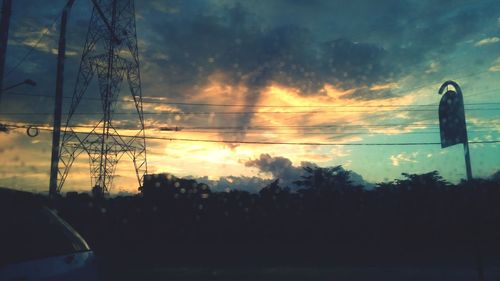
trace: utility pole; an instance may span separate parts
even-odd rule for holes
[[[2,8],[1,12],[0,33],[0,104],[1,106],[1,101],[3,89],[3,82],[5,66],[9,30],[10,18],[12,11],[12,0],[3,0]]]
[[[54,112],[53,131],[52,144],[51,167],[50,175],[49,192],[49,196],[55,196],[57,192],[58,167],[60,146],[61,125],[62,113],[62,107],[64,83],[64,67],[66,47],[66,30],[69,13],[75,1],[76,0],[69,0],[64,9],[61,18],[60,35],[59,39],[56,82],[55,103]]]

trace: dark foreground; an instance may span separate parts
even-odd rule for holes
[[[258,194],[235,190],[224,192],[211,192],[210,187],[192,180],[181,179],[168,175],[159,175],[147,177],[139,195],[106,197],[95,189],[93,195],[72,193],[49,200],[41,195],[35,198],[54,209],[86,239],[97,255],[105,280],[305,280],[455,280],[500,280],[500,180],[500,176],[487,180],[476,180],[456,185],[446,182],[435,172],[419,175],[404,175],[404,179],[380,184],[373,190],[366,190],[351,183],[347,172],[336,168],[327,169],[317,168],[299,182],[302,188],[293,192],[276,181],[261,189]]]
[[[485,249],[480,253],[471,251],[461,245],[456,245],[455,249],[447,249],[395,250],[376,247],[362,249],[353,245],[339,245],[335,250],[329,245],[251,245],[237,244],[220,246],[214,245],[209,246],[178,244],[163,253],[149,249],[144,253],[140,249],[127,253],[123,251],[120,255],[101,253],[101,263],[104,280],[149,280],[196,281],[201,280],[240,281],[313,281],[318,280],[355,281],[359,280],[374,281],[403,281],[411,280],[420,281],[464,281],[477,280],[481,281],[500,280],[500,260],[496,258],[496,252]]]
[[[105,280],[133,280],[154,281],[158,280],[183,281],[314,281],[319,280],[354,281],[464,281],[479,280],[477,271],[469,268],[453,267],[393,267],[385,266],[383,267],[336,267],[326,268],[320,267],[316,268],[306,267],[277,267],[255,268],[246,267],[234,268],[204,268],[190,267],[172,268],[168,267],[143,269],[137,268],[108,272]],[[500,267],[492,267],[485,270],[485,280],[500,280]]]

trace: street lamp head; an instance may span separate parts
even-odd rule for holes
[[[24,82],[24,84],[26,84],[32,86],[36,86],[37,84],[34,80],[28,79],[27,78]]]
[[[2,88],[2,92],[4,92],[11,89],[15,88],[19,86],[21,86],[25,84],[32,86],[36,86],[37,84],[36,82],[30,79],[26,79],[26,80],[3,89]]]

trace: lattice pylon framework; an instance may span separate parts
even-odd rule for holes
[[[72,165],[77,157],[84,152],[89,156],[91,183],[92,187],[100,186],[105,193],[109,193],[118,161],[126,154],[133,162],[139,186],[143,183],[144,176],[147,172],[146,148],[139,59],[137,42],[134,0],[97,0],[102,14],[94,7],[81,60],[73,97],[62,139],[59,163],[58,192],[62,189]],[[97,77],[102,107],[102,117],[90,131],[82,132],[73,125],[76,123],[73,117],[95,75]],[[121,136],[113,125],[113,114],[123,80],[127,80],[129,89],[135,105],[136,112],[138,116],[136,126],[128,132],[126,136]]]

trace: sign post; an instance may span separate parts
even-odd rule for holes
[[[468,140],[464,104],[462,92],[460,87],[455,81],[447,81],[439,88],[439,94],[442,95],[446,88],[447,92],[442,96],[439,106],[439,115],[441,142],[442,149],[444,148],[462,143],[464,147],[464,152],[467,177],[467,181],[471,183],[472,177],[472,173]],[[478,281],[484,281],[484,273],[483,258],[481,246],[481,218],[478,217],[477,235],[476,239],[477,261]],[[448,90],[448,86],[452,86],[455,90]]]
[[[440,126],[441,146],[444,148],[462,143],[464,147],[464,152],[467,177],[468,182],[472,179],[472,173],[468,140],[464,104],[462,92],[460,87],[455,81],[447,81],[439,88],[439,94],[442,95],[446,88],[446,91],[441,99],[439,106],[439,118]],[[455,90],[448,90],[448,86],[453,86]]]

